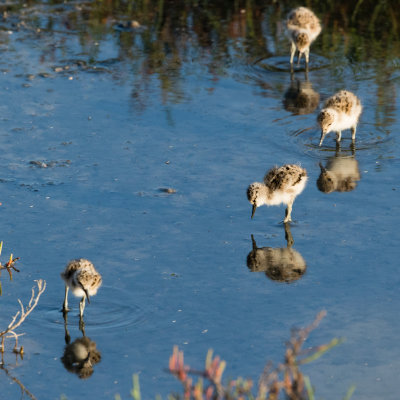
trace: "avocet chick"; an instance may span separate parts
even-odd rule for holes
[[[85,305],[85,299],[87,299],[90,304],[90,300],[89,296],[94,296],[97,292],[102,283],[102,277],[96,270],[93,264],[89,260],[81,258],[82,259],[76,259],[69,262],[61,276],[65,283],[65,297],[63,305],[63,311],[64,313],[69,311],[68,306],[68,292],[70,288],[73,294],[78,297],[82,297],[80,303],[80,317],[82,318]]]
[[[342,90],[332,96],[326,100],[324,107],[320,112],[317,118],[318,123],[321,128],[321,136],[319,146],[321,146],[325,137],[329,132],[334,131],[336,132],[336,139],[339,144],[341,138],[341,131],[345,129],[351,129],[352,133],[352,140],[355,141],[356,129],[360,115],[362,111],[362,106],[360,101],[354,93],[344,90]]]
[[[298,63],[299,65],[302,54],[305,55],[306,64],[308,65],[309,59],[310,45],[317,37],[321,31],[321,26],[319,20],[311,10],[305,7],[299,7],[289,12],[286,22],[287,31],[287,35],[291,43],[291,53],[290,64],[293,64],[293,60],[296,50],[299,52],[298,59]]]
[[[264,178],[264,183],[256,182],[251,184],[247,190],[247,197],[249,202],[253,205],[251,218],[253,218],[257,207],[264,205],[278,205],[283,203],[287,205],[284,222],[291,222],[291,217],[292,205],[297,195],[299,195],[303,190],[308,179],[306,170],[297,165],[289,164],[279,167],[275,167],[268,171]]]

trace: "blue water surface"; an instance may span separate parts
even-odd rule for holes
[[[266,40],[264,57],[245,57],[236,49],[247,44],[230,37],[230,59],[222,49],[218,63],[187,36],[182,64],[170,62],[162,72],[149,63],[146,51],[127,57],[139,35],[115,26],[119,21],[108,21],[106,33],[81,32],[78,22],[67,32],[63,18],[75,7],[71,4],[54,16],[54,26],[39,32],[22,26],[14,30],[8,21],[2,32],[0,74],[1,217],[4,263],[11,252],[20,259],[12,282],[3,271],[0,328],[6,327],[18,308],[17,298],[27,304],[35,279],[45,279],[48,285],[35,310],[18,331],[27,333],[19,339],[26,353],[22,361],[11,352],[13,341],[9,338],[3,364],[10,375],[0,370],[1,398],[29,398],[9,375],[16,377],[37,399],[113,399],[116,393],[128,399],[134,373],[139,374],[143,399],[181,390],[178,382],[165,371],[174,344],[184,350],[186,362],[195,369],[201,368],[209,347],[227,361],[225,376],[258,378],[267,360],[281,363],[291,327],[310,324],[319,310],[327,309],[327,316],[306,343],[306,347],[325,343],[338,336],[346,341],[303,369],[310,377],[319,398],[341,399],[352,384],[357,386],[353,399],[397,399],[400,351],[397,338],[400,325],[397,315],[400,304],[398,293],[399,159],[398,68],[373,54],[368,62],[348,59],[344,48],[325,53],[321,42],[312,49],[308,78],[301,67],[291,76],[288,64],[289,44],[272,25],[266,25],[260,37],[275,37],[275,46]],[[251,272],[246,263],[254,235],[258,247],[285,248],[284,207],[260,207],[251,221],[251,206],[246,199],[246,188],[252,182],[261,180],[269,167],[296,162],[308,170],[308,186],[294,203],[291,231],[295,248],[307,265],[304,275],[290,283],[272,281],[264,272]],[[65,329],[61,309],[65,289],[59,274],[68,261],[77,257],[89,258],[103,276],[103,286],[85,309],[85,331],[102,355],[88,380],[66,370],[61,361],[65,346]],[[353,191],[324,194],[316,188],[321,166],[338,156],[332,132],[318,148],[320,133],[315,119],[324,99],[343,88],[356,92],[364,107],[358,128],[355,149],[351,150],[350,132],[344,132],[340,155],[357,160],[360,176]],[[319,95],[318,107],[299,113],[284,109],[285,92],[298,80]],[[71,299],[68,327],[72,342],[80,337],[77,299]],[[50,5],[24,10],[43,17],[52,11]]]

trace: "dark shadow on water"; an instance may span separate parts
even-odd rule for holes
[[[266,247],[258,248],[253,235],[251,235],[252,243],[253,247],[247,257],[247,266],[251,272],[264,272],[267,277],[273,281],[289,283],[293,282],[299,279],[305,274],[307,266],[305,261],[299,252],[292,248],[294,242],[290,228],[290,224],[284,224],[285,230],[285,239],[287,243],[287,247],[278,248]]]

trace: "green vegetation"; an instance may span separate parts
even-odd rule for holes
[[[148,88],[151,82],[157,82],[163,104],[183,102],[190,98],[191,93],[185,92],[183,83],[188,75],[201,73],[209,78],[210,94],[218,81],[218,77],[228,74],[230,65],[239,63],[245,65],[274,55],[285,56],[289,54],[289,44],[284,34],[283,22],[288,11],[299,3],[293,0],[269,1],[254,0],[184,1],[151,0],[125,1],[121,0],[82,2],[76,7],[58,0],[47,2],[52,7],[34,9],[43,2],[31,0],[28,8],[25,2],[0,6],[3,16],[0,30],[15,30],[15,20],[19,21],[16,26],[35,35],[48,36],[55,44],[56,51],[66,55],[70,50],[69,37],[79,36],[82,58],[75,61],[75,68],[99,72],[112,72],[107,67],[110,63],[114,66],[118,63],[121,67],[121,72],[112,71],[117,80],[131,85],[131,105],[137,113],[149,106]],[[339,74],[343,59],[348,60],[350,67],[356,62],[359,70],[361,62],[376,70],[378,89],[378,114],[389,115],[392,102],[387,101],[393,92],[389,82],[392,74],[396,71],[400,52],[400,10],[396,0],[326,0],[306,0],[303,4],[313,9],[321,19],[323,31],[313,46],[313,53],[329,58],[333,73]],[[100,56],[103,43],[114,40],[118,53],[117,59],[103,60]],[[46,44],[40,60],[42,64],[53,59]],[[58,73],[71,72],[71,64],[53,68]],[[54,33],[64,34],[62,46],[56,37],[52,38]],[[267,37],[264,31],[266,25],[272,34]]]
[[[8,261],[3,266],[0,261],[0,278],[1,276],[1,271],[4,269],[6,269],[9,275],[11,282],[13,278],[12,272],[13,270],[17,272],[19,272],[19,271],[15,266],[15,262],[20,258],[13,258],[13,254],[11,254]],[[0,244],[0,254],[1,256],[3,245],[3,241],[1,241]],[[0,297],[2,294],[2,285],[0,280]]]
[[[341,339],[335,338],[326,344],[303,350],[304,343],[310,334],[319,324],[327,312],[321,311],[312,324],[305,328],[299,329],[294,329],[290,340],[286,345],[284,361],[276,367],[272,367],[272,363],[267,364],[258,381],[258,385],[254,389],[253,380],[239,377],[234,380],[230,380],[224,383],[222,377],[227,363],[217,356],[213,357],[213,351],[209,349],[203,370],[195,370],[184,363],[184,353],[175,346],[169,361],[169,371],[182,385],[182,394],[170,394],[167,400],[177,400],[182,399],[191,400],[277,400],[281,395],[290,400],[315,400],[314,391],[309,378],[301,372],[300,366],[315,360],[343,341]],[[138,375],[134,375],[131,396],[134,400],[141,400],[141,396]],[[356,388],[352,385],[343,400],[349,400]],[[116,395],[114,400],[121,400],[121,395]]]

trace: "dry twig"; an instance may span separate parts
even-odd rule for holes
[[[15,331],[25,320],[37,305],[40,297],[46,288],[46,281],[41,279],[35,281],[37,284],[37,288],[38,292],[36,294],[33,286],[32,291],[31,298],[26,309],[20,299],[18,299],[19,305],[20,303],[21,310],[16,313],[8,326],[5,330],[0,332],[1,343],[0,347],[0,351],[2,354],[5,350],[5,346],[4,343],[6,338],[15,338],[15,345],[13,351],[18,353],[23,354],[23,346],[18,351],[18,337],[23,334],[17,334]]]
[[[19,379],[11,375],[8,369],[6,368],[5,368],[4,364],[0,364],[0,370],[4,370],[8,378],[9,378],[19,386],[21,390],[21,395],[22,397],[24,393],[32,400],[37,400],[35,396],[27,389]]]

